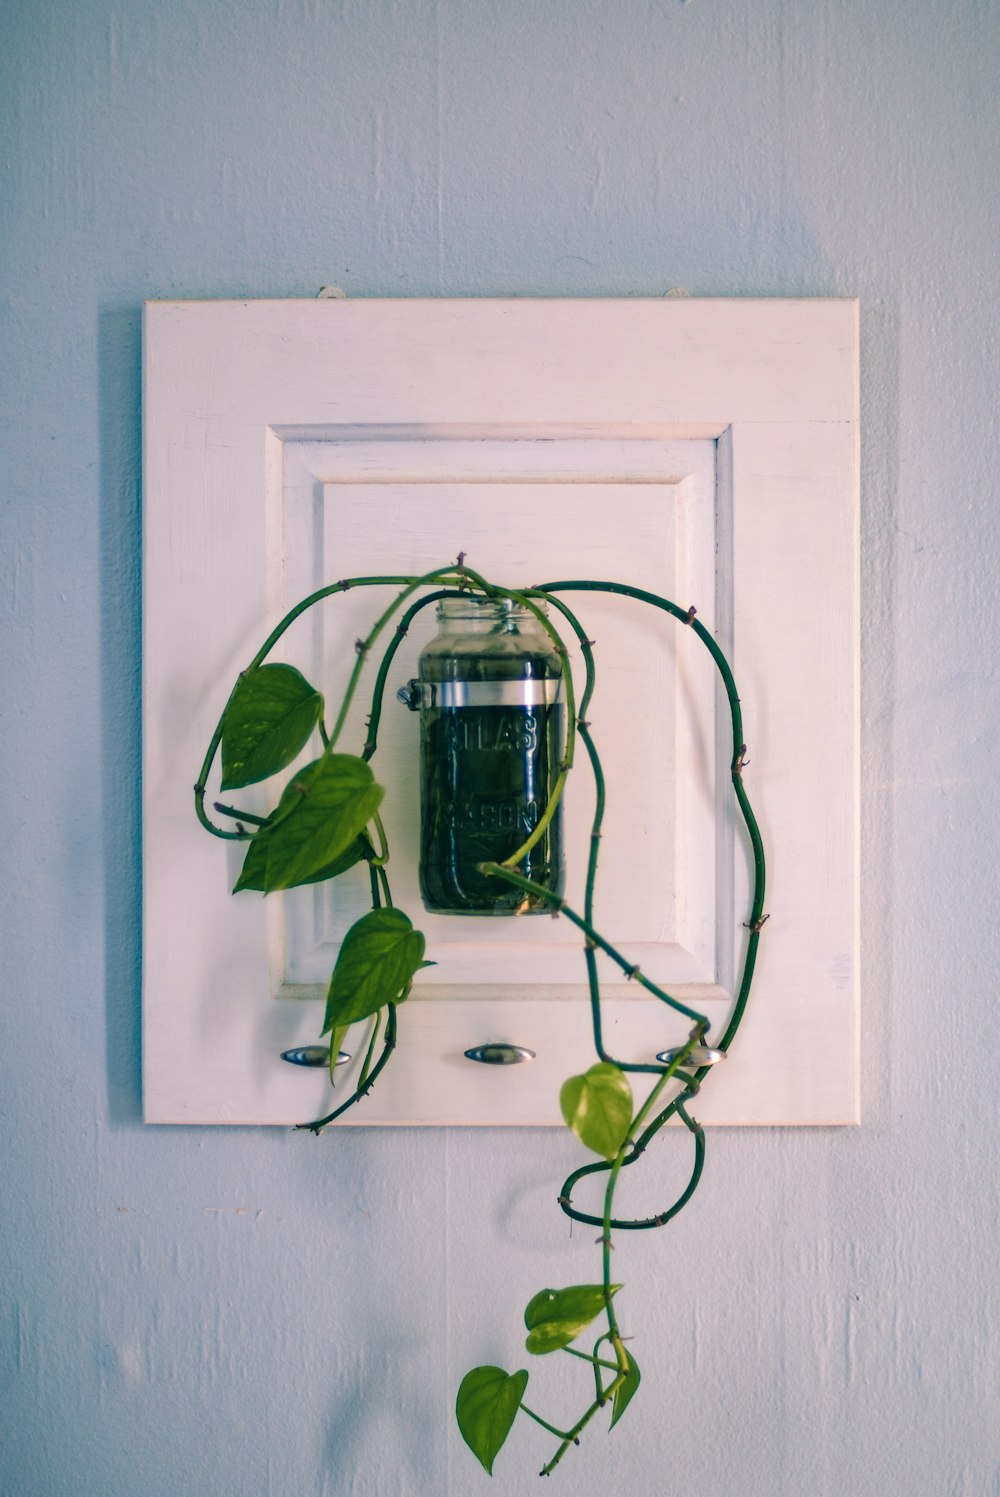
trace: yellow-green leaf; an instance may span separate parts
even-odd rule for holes
[[[604,1290],[602,1285],[576,1285],[559,1290],[545,1289],[534,1296],[526,1308],[524,1318],[529,1334],[526,1340],[526,1349],[533,1354],[542,1355],[562,1348],[575,1339],[605,1308]],[[622,1287],[616,1284],[609,1287],[612,1295]]]
[[[629,1364],[624,1380],[613,1396],[613,1409],[611,1422],[609,1428],[613,1428],[616,1423],[624,1412],[638,1388],[641,1380],[639,1367],[630,1351],[625,1354]]]
[[[610,1063],[602,1062],[594,1065],[585,1073],[569,1078],[560,1091],[560,1104],[565,1121],[585,1146],[609,1160],[615,1157],[626,1137],[632,1120],[633,1102],[631,1087],[623,1070]]]
[[[463,1438],[490,1476],[494,1459],[507,1438],[521,1404],[529,1375],[525,1369],[509,1376],[503,1369],[492,1366],[481,1366],[470,1371],[462,1380],[456,1400],[456,1418]]]

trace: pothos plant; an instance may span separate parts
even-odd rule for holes
[[[466,1373],[457,1392],[456,1415],[462,1437],[489,1474],[519,1412],[549,1431],[558,1444],[540,1474],[549,1476],[599,1412],[610,1407],[610,1427],[618,1423],[640,1387],[639,1362],[620,1331],[611,1263],[613,1232],[660,1228],[682,1209],[697,1187],[704,1163],[705,1132],[689,1110],[713,1064],[725,1057],[740,1025],[749,994],[764,913],[764,858],[761,837],[742,782],[746,757],[738,692],[727,660],[692,608],[623,583],[568,579],[515,591],[497,586],[465,565],[462,553],[456,563],[423,575],[359,577],[337,581],[310,594],[285,615],[236,681],[206,753],[194,792],[197,817],[212,835],[248,844],[235,890],[277,891],[334,879],[361,863],[368,869],[372,909],[348,929],[328,985],[322,1036],[330,1036],[330,1082],[349,1026],[366,1021],[370,1029],[355,1089],[325,1116],[297,1126],[317,1134],[369,1094],[397,1044],[397,1007],[409,997],[416,971],[427,964],[424,936],[392,901],[388,873],[389,849],[379,811],[385,792],[371,773],[387,676],[400,643],[421,608],[457,593],[510,600],[532,612],[561,659],[567,717],[566,739],[549,800],[528,838],[503,862],[483,862],[478,870],[543,901],[582,932],[596,1063],[561,1088],[560,1105],[566,1123],[594,1159],[573,1171],[559,1191],[558,1205],[571,1220],[600,1227],[601,1274],[596,1282],[539,1290],[525,1307],[526,1351],[537,1358],[560,1352],[580,1362],[588,1389],[580,1416],[567,1429],[552,1424],[524,1402],[530,1373],[482,1365]],[[752,850],[754,873],[740,978],[727,1026],[712,1048],[706,1044],[710,1020],[672,996],[617,951],[594,924],[594,899],[605,799],[604,775],[586,715],[596,684],[593,643],[562,593],[615,593],[658,610],[691,629],[710,654],[726,691],[732,724],[731,782]],[[356,647],[347,688],[329,727],[321,693],[290,664],[267,662],[271,652],[294,620],[324,599],[358,588],[390,585],[401,589]],[[584,746],[594,783],[595,799],[583,908],[571,909],[559,895],[518,870],[549,825],[572,768],[578,741]],[[625,1062],[607,1052],[602,1033],[598,949],[661,1003],[691,1022],[686,1042],[650,1062]],[[673,1118],[679,1120],[693,1140],[693,1168],[684,1192],[664,1209],[644,1219],[618,1218],[613,1205],[621,1171],[638,1162],[659,1130]],[[269,816],[259,816],[222,800],[213,803],[222,825],[206,811],[207,779],[220,748],[223,795],[272,778],[292,765],[316,733],[322,746],[317,757],[291,774]],[[403,610],[376,667],[366,737],[359,754],[338,747],[363,670],[392,619]],[[591,1215],[575,1206],[572,1193],[582,1178],[604,1174],[603,1212]],[[562,627],[577,640],[586,678],[579,702]],[[636,1106],[629,1075],[645,1078],[647,1091]],[[589,1351],[575,1345],[588,1329],[593,1337]]]

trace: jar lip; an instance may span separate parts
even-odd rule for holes
[[[437,605],[436,616],[439,620],[499,620],[505,618],[535,621],[535,614],[522,604],[508,598],[493,598],[470,594],[461,594],[440,600]],[[547,603],[538,599],[536,605],[542,614],[547,613]]]

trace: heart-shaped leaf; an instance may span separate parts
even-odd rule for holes
[[[640,1383],[640,1370],[632,1354],[628,1351],[627,1356],[629,1365],[623,1382],[616,1391],[613,1398],[613,1409],[611,1422],[609,1428],[613,1428],[616,1423],[624,1412],[638,1388]]]
[[[625,1139],[632,1120],[633,1102],[631,1088],[625,1073],[614,1064],[602,1062],[594,1065],[583,1074],[569,1078],[560,1089],[560,1104],[564,1120],[585,1146],[609,1160],[615,1157]]]
[[[501,1367],[481,1366],[470,1371],[463,1379],[457,1396],[456,1409],[457,1422],[463,1438],[490,1476],[494,1459],[506,1440],[522,1401],[529,1374],[525,1369],[509,1376]]]
[[[384,789],[375,783],[369,765],[355,755],[325,755],[301,771],[287,787],[275,815],[275,825],[267,831],[267,856],[265,872],[265,892],[288,888],[311,881],[345,852],[367,825],[384,796]]]
[[[222,790],[244,787],[265,779],[286,767],[302,749],[319,721],[323,710],[323,698],[294,667],[282,664],[268,664],[247,672],[238,682],[225,711],[221,748],[222,756]]]
[[[369,1016],[388,1002],[400,999],[423,960],[425,941],[423,934],[415,930],[404,912],[395,907],[374,910],[360,919],[348,931],[340,950],[329,986],[323,1034],[332,1027],[346,1025]]]
[[[575,1339],[605,1307],[604,1291],[602,1285],[577,1285],[558,1290],[546,1289],[535,1295],[525,1309],[524,1320],[529,1332],[526,1342],[527,1351],[537,1355],[542,1355],[562,1348]],[[611,1285],[612,1296],[622,1285]]]
[[[257,835],[250,841],[240,874],[232,892],[237,893],[245,890],[264,891],[266,886],[267,844],[267,831]],[[305,879],[301,880],[302,884],[312,884],[336,877],[354,866],[371,852],[371,845],[365,837],[359,837],[349,848],[331,863]]]

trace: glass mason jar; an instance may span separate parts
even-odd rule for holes
[[[543,813],[558,774],[563,744],[562,665],[550,638],[530,610],[508,600],[461,595],[440,601],[437,608],[438,634],[419,656],[419,676],[398,694],[421,717],[421,848],[419,872],[423,903],[429,911],[454,914],[498,915],[545,912],[546,902],[477,871],[482,861],[504,862],[528,838]],[[560,894],[563,888],[561,804],[542,837],[521,862],[518,872]]]

